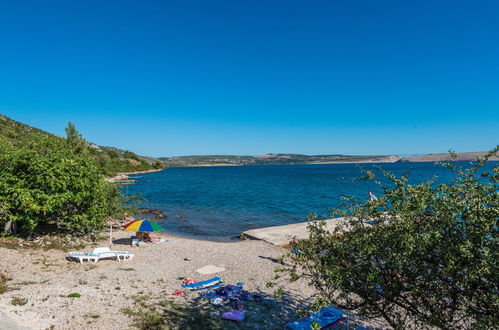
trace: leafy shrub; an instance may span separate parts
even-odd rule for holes
[[[469,168],[462,168],[450,163],[444,165],[455,173],[455,178],[450,183],[437,185],[430,181],[415,185],[408,184],[406,176],[399,178],[384,172],[393,184],[383,187],[384,195],[376,201],[360,204],[355,202],[349,203],[347,209],[336,210],[336,214],[347,217],[346,223],[332,232],[327,231],[322,222],[313,222],[309,225],[310,235],[308,240],[294,243],[292,247],[300,253],[292,255],[293,267],[280,270],[291,275],[291,279],[306,278],[319,292],[318,306],[332,303],[341,308],[356,311],[368,317],[383,317],[393,328],[490,329],[499,327],[499,299],[497,263],[498,258],[499,180],[499,166],[484,168],[486,161],[481,161]],[[374,173],[368,171],[366,177],[376,181]]]
[[[67,232],[82,233],[102,228],[106,217],[113,213],[119,205],[118,199],[119,193],[113,185],[105,182],[100,170],[92,159],[84,153],[78,153],[64,142],[46,137],[42,137],[21,148],[14,148],[6,144],[0,145],[0,208],[2,212],[0,219],[0,224],[10,221],[21,225],[24,231],[30,232],[42,224],[56,224],[59,229]],[[81,145],[77,145],[80,151]]]

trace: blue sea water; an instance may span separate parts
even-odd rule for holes
[[[167,215],[167,219],[157,221],[165,228],[165,232],[182,236],[209,239],[227,239],[249,229],[294,223],[306,221],[307,215],[314,213],[321,215],[327,213],[329,208],[338,206],[341,196],[350,195],[362,200],[367,200],[369,190],[375,194],[381,194],[379,187],[372,182],[355,180],[363,175],[360,169],[354,164],[330,164],[326,165],[292,165],[185,167],[167,168],[163,171],[141,175],[136,184],[122,188],[128,194],[140,193],[146,200],[140,207],[160,209]],[[398,176],[409,173],[409,182],[418,183],[436,177],[437,182],[449,182],[453,174],[448,170],[432,163],[385,163],[377,165]],[[376,165],[363,163],[362,167],[367,170],[374,170]]]

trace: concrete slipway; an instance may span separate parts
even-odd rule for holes
[[[275,226],[256,229],[246,231],[241,234],[242,238],[251,239],[262,240],[277,246],[288,246],[295,235],[299,240],[308,238],[309,234],[307,228],[308,222],[299,223],[280,226]],[[345,223],[345,218],[326,219],[326,228],[330,231],[332,231],[341,224]]]
[[[1,310],[0,311],[0,329],[5,330],[29,330],[29,328],[20,325]]]

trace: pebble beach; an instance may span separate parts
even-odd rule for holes
[[[265,328],[284,328],[285,322],[296,318],[295,310],[313,302],[314,290],[302,281],[286,284],[283,296],[275,300],[276,287],[271,288],[266,285],[275,276],[276,260],[285,250],[262,241],[251,240],[228,242],[216,242],[161,235],[170,241],[159,244],[144,244],[136,248],[130,245],[130,232],[118,231],[113,234],[112,250],[125,250],[134,254],[134,259],[125,261],[103,260],[81,264],[66,259],[68,253],[58,250],[0,248],[0,270],[13,279],[6,284],[11,289],[0,296],[0,317],[9,322],[11,328],[15,325],[20,329],[127,329],[133,327],[134,319],[123,310],[137,308],[137,299],[147,303],[166,299],[187,306],[200,297],[196,292],[186,292],[181,296],[171,295],[174,291],[181,290],[182,279],[204,280],[219,275],[228,285],[244,281],[246,290],[260,295],[277,308],[279,317],[272,316],[273,312],[249,315],[249,329],[253,318],[263,323]],[[200,274],[195,270],[208,265],[217,266],[226,270],[215,274]],[[109,241],[104,239],[93,246],[109,246]],[[92,247],[87,246],[83,251],[91,251]],[[16,299],[24,304],[12,304]],[[228,329],[233,325],[225,321]]]

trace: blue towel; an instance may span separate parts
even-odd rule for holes
[[[313,313],[307,317],[285,324],[290,328],[296,330],[307,330],[311,329],[314,321],[318,323],[321,328],[329,326],[342,319],[343,319],[343,315],[342,311],[332,307],[323,307],[320,311]]]
[[[187,289],[194,290],[215,285],[223,281],[222,280],[220,277],[215,277],[208,280],[202,281],[200,282],[194,283],[187,285],[182,286]]]

